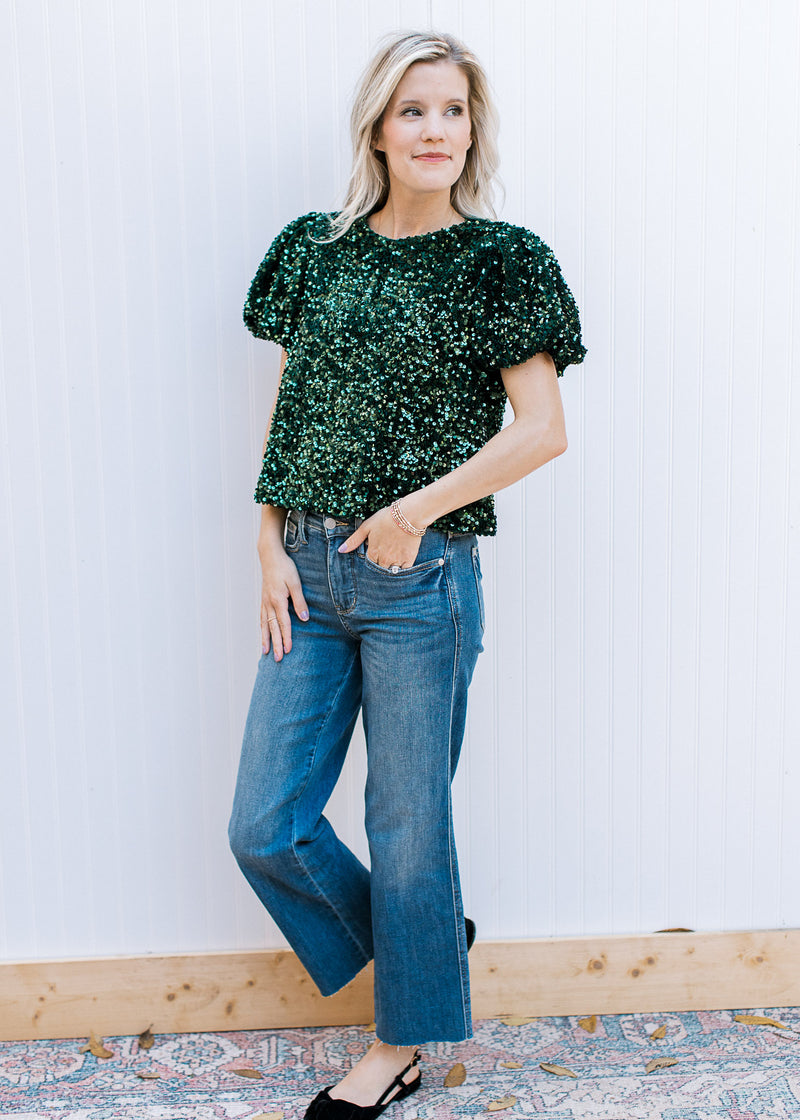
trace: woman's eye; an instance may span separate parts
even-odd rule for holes
[[[453,105],[447,109],[446,113],[458,116],[463,114],[463,107],[459,105]],[[420,115],[420,110],[415,107],[409,107],[401,111],[401,115]]]

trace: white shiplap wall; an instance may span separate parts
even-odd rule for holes
[[[347,170],[346,99],[377,35],[396,26],[450,28],[478,50],[493,77],[501,110],[505,218],[532,227],[553,246],[582,309],[589,359],[563,379],[570,452],[500,498],[501,536],[482,547],[490,623],[473,690],[469,732],[457,785],[461,860],[467,904],[485,937],[644,931],[675,925],[712,929],[800,925],[800,867],[793,851],[800,800],[800,562],[798,490],[800,395],[793,387],[800,336],[798,206],[800,14],[794,0],[443,0],[436,2],[221,0],[14,0],[2,9],[3,258],[0,339],[2,370],[2,617],[0,836],[0,956],[14,958],[216,949],[281,944],[228,855],[225,832],[239,741],[258,652],[253,487],[278,350],[250,339],[239,322],[243,293],[268,242],[290,217],[340,202]],[[359,746],[334,797],[333,816],[362,854]]]

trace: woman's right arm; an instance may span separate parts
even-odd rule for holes
[[[308,610],[296,566],[283,548],[284,530],[287,510],[263,503],[258,542],[258,550],[262,572],[261,616],[262,650],[266,655],[272,645],[274,659],[279,662],[291,649],[291,620],[288,606],[290,598],[296,614],[303,621],[308,620]],[[275,405],[273,400],[262,449],[262,459],[265,452]],[[282,350],[278,387],[279,388],[287,356],[286,351]]]

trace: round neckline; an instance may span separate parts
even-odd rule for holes
[[[379,233],[372,229],[368,221],[369,215],[362,215],[359,219],[363,229],[373,238],[389,245],[417,242],[427,238],[433,238],[445,234],[449,234],[478,219],[471,216],[463,216],[461,221],[453,224],[430,231],[398,238],[392,238]]]

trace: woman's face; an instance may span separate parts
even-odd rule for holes
[[[391,191],[396,192],[400,189],[416,193],[448,192],[463,170],[467,151],[472,142],[468,102],[469,86],[465,73],[451,60],[440,60],[433,62],[416,62],[406,70],[384,112],[374,149],[384,152],[389,173]]]

